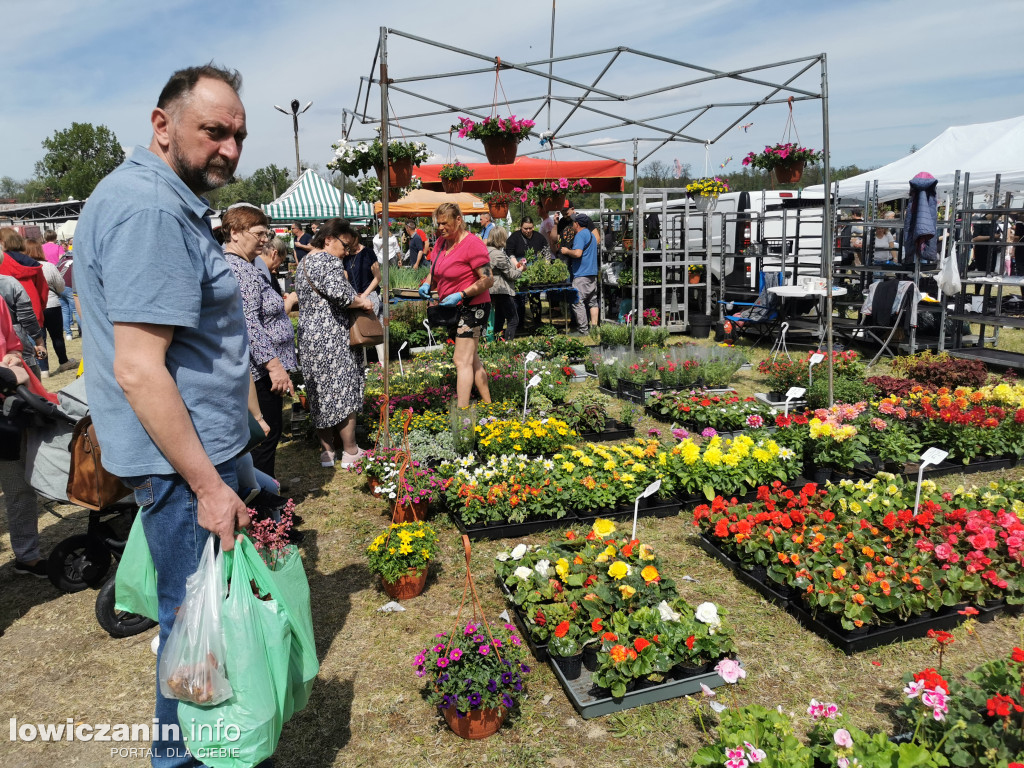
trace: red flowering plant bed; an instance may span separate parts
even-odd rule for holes
[[[913,430],[924,445],[938,445],[949,451],[951,459],[967,464],[978,457],[1024,456],[1024,409],[1015,398],[1008,402],[992,390],[949,389],[941,388],[932,393],[916,386],[907,397],[890,396],[879,401],[876,409],[882,417],[893,417],[906,422],[907,429]]]
[[[787,587],[809,613],[830,618],[847,631],[948,609],[966,599],[980,605],[995,598],[1012,603],[1024,603],[1024,583],[1021,566],[1024,561],[1024,525],[1016,514],[1005,510],[969,509],[962,504],[979,501],[977,495],[938,495],[933,482],[925,481],[917,515],[913,510],[915,486],[884,472],[872,481],[844,482],[825,490],[811,483],[794,490],[777,483],[759,488],[756,502],[733,505],[721,497],[694,509],[693,522],[719,550],[739,561],[741,567],[766,566],[768,579]]]
[[[593,681],[620,698],[629,682],[649,677],[654,683],[666,679],[675,667],[687,667],[713,660],[734,651],[730,630],[722,621],[718,606],[708,602],[693,609],[678,593],[673,581],[664,576],[662,563],[654,549],[643,543],[617,536],[615,522],[599,518],[585,534],[571,530],[563,538],[538,546],[519,544],[496,555],[495,572],[535,647],[555,651],[568,635],[597,651],[597,671]]]
[[[722,395],[698,391],[689,392],[656,392],[651,395],[647,403],[647,413],[660,420],[674,422],[679,426],[693,432],[701,432],[708,428],[721,432],[739,431],[770,426],[773,409],[751,397],[741,397],[735,393]]]

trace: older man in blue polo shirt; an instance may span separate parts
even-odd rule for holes
[[[593,233],[594,227],[593,221],[586,214],[576,214],[572,220],[575,233],[572,248],[561,247],[559,252],[569,258],[569,270],[573,288],[577,290],[578,300],[572,307],[580,334],[588,333],[590,326],[597,326],[599,315],[597,276],[598,272],[598,250],[597,239]]]
[[[105,467],[133,486],[158,578],[161,651],[184,595],[186,578],[196,570],[207,536],[218,535],[223,550],[232,549],[236,528],[249,525],[245,506],[236,493],[235,460],[247,443],[246,411],[249,388],[247,336],[238,285],[210,228],[208,202],[200,196],[231,181],[246,133],[245,111],[238,95],[241,79],[238,73],[209,65],[177,71],[166,84],[152,113],[153,138],[148,148],[136,147],[130,158],[100,183],[85,206],[76,233],[76,284],[85,321],[83,339],[87,393]],[[161,768],[198,765],[179,740],[154,739],[152,765]],[[161,696],[158,685],[156,715],[162,725],[177,723],[177,701]]]

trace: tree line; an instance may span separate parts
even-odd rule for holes
[[[59,131],[41,142],[45,155],[35,166],[35,177],[19,181],[9,176],[0,176],[0,200],[26,203],[87,198],[101,179],[124,161],[126,155],[115,134],[107,126],[73,122],[69,128]],[[272,164],[257,170],[248,176],[239,176],[231,183],[209,194],[211,206],[220,209],[241,201],[259,205],[269,203],[285,191],[295,179],[288,170]],[[730,172],[722,170],[716,175],[727,180],[731,190],[792,189],[822,183],[822,166],[807,166],[800,185],[774,185],[768,172],[741,166]],[[640,167],[637,181],[630,179],[625,182],[625,192],[632,193],[637,182],[641,188],[684,187],[696,177],[688,163],[677,167],[655,160]],[[831,179],[836,181],[863,173],[866,169],[850,165],[831,168]],[[600,194],[577,195],[573,201],[578,209],[594,209],[600,206]],[[340,188],[344,178],[339,174],[332,174],[331,182]]]

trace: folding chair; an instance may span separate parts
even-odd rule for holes
[[[724,318],[732,322],[734,328],[740,336],[755,332],[758,336],[752,341],[755,345],[766,338],[772,338],[782,319],[780,311],[781,298],[770,292],[769,288],[782,285],[784,280],[782,271],[761,271],[759,275],[759,294],[755,302],[719,301],[719,304],[736,307],[740,306],[748,308],[732,314],[724,315]]]
[[[850,341],[880,344],[878,352],[866,366],[870,369],[886,352],[891,358],[897,355],[889,346],[899,331],[908,332],[910,327],[916,327],[917,317],[917,304],[920,299],[920,293],[915,283],[909,280],[892,281],[883,279],[873,282],[868,288],[865,299],[856,321],[840,318],[833,319],[833,329]]]

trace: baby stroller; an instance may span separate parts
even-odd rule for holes
[[[67,537],[54,548],[47,561],[49,579],[60,590],[70,593],[97,587],[96,615],[98,622],[112,637],[126,637],[138,634],[156,624],[148,618],[115,610],[114,580],[111,565],[120,558],[137,511],[133,496],[129,496],[100,510],[89,510],[86,532]],[[26,445],[26,481],[43,498],[46,511],[62,519],[68,519],[56,511],[57,506],[68,503],[67,486],[71,463],[70,442],[76,424],[88,414],[84,378],[79,378],[58,393],[59,407],[21,387],[4,402],[5,410],[22,412],[29,424]]]

